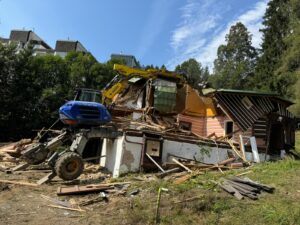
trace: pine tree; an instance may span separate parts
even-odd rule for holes
[[[214,75],[210,79],[210,80],[215,88],[222,88],[245,89],[249,89],[250,80],[253,76],[256,63],[257,55],[256,49],[252,45],[251,41],[252,37],[245,26],[240,22],[231,27],[229,32],[226,36],[226,44],[219,46],[217,53],[217,58],[214,63]]]
[[[289,29],[288,25],[290,20],[290,12],[288,5],[289,0],[273,0],[268,3],[268,7],[265,14],[263,18],[263,23],[264,27],[261,31],[263,34],[263,41],[261,47],[261,53],[258,62],[256,70],[256,74],[253,80],[253,84],[256,89],[260,89],[267,90],[276,91],[280,93],[282,92],[278,86],[282,86],[283,84],[278,84],[278,81],[275,76],[275,71],[279,68],[280,64],[280,60],[284,51],[286,50],[287,46],[284,40],[289,33]]]

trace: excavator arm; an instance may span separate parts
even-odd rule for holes
[[[182,75],[172,72],[166,70],[162,70],[152,69],[144,70],[136,68],[126,67],[128,66],[118,64],[114,64],[114,70],[118,72],[119,75],[118,75],[108,84],[106,86],[102,91],[102,102],[106,104],[107,105],[113,103],[115,96],[116,96],[124,91],[128,86],[128,82],[131,78],[136,77],[140,77],[145,79],[149,79],[166,78],[171,79],[179,83],[184,83],[185,81],[184,77]]]

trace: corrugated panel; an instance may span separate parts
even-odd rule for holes
[[[245,107],[247,106],[241,101],[247,95],[236,94],[232,94],[216,93],[215,97],[219,103],[235,121],[243,131],[245,131],[254,124],[255,121],[264,115],[274,110],[274,106],[269,97],[263,96],[247,96],[253,105],[249,108]]]
[[[265,118],[260,118],[256,121],[255,122],[253,126],[253,134],[255,137],[259,137],[266,138],[267,132],[267,119]]]
[[[292,118],[292,119],[296,117],[290,112],[286,109],[286,107],[279,103],[278,104],[278,114],[285,117]]]

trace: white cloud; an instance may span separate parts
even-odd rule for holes
[[[226,23],[222,17],[227,12],[231,12],[231,7],[227,5],[227,9],[219,2],[206,0],[201,2],[194,0],[188,0],[187,4],[182,9],[182,16],[183,22],[173,31],[170,44],[174,52],[174,57],[168,61],[167,65],[171,70],[178,64],[190,58],[195,58],[204,65],[212,69],[214,59],[216,58],[217,48],[225,42],[225,36],[229,31],[230,27],[239,21],[245,25],[253,36],[252,41],[253,46],[258,47],[261,42],[261,34],[258,30],[262,28],[262,17],[264,14],[267,6],[268,0],[263,0],[256,3],[253,8],[238,16]]]

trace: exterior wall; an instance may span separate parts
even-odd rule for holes
[[[205,127],[206,126],[205,121],[205,117],[198,117],[190,116],[179,114],[178,116],[178,120],[181,121],[187,122],[192,124],[191,130],[192,132],[201,136],[206,136]]]
[[[120,171],[119,169],[120,174],[126,173],[129,172],[138,172],[140,169],[142,156],[143,142],[143,138],[141,137],[127,136],[126,139],[124,137],[123,146],[122,157],[120,165]],[[130,142],[134,142],[135,143],[130,143]]]
[[[228,157],[227,149],[223,149],[215,147],[202,147],[196,144],[192,144],[188,143],[174,141],[168,140],[164,140],[163,145],[162,162],[167,162],[169,157],[167,156],[172,155],[189,159],[194,160],[194,156],[198,162],[199,161],[206,163],[213,163],[213,164],[223,160],[227,159]],[[204,151],[201,151],[201,148],[204,148],[208,150],[209,154],[205,154]]]
[[[143,144],[143,138],[134,136],[124,136],[118,138],[113,141],[108,139],[104,139],[102,149],[102,156],[107,156],[101,158],[100,165],[106,168],[112,173],[113,177],[117,177],[121,174],[132,172],[138,172],[140,169],[142,160]],[[196,144],[184,143],[185,142],[166,140],[166,138],[163,142],[162,159],[162,163],[168,162],[168,156],[172,155],[189,159],[194,160],[194,156],[198,160],[205,163],[216,163],[220,161],[224,160],[228,158],[228,150],[215,147],[210,147],[200,146]],[[203,147],[207,152],[208,150],[208,154],[201,150]]]
[[[196,134],[205,137],[213,133],[215,133],[217,137],[218,136],[224,136],[225,134],[225,122],[230,120],[227,116],[205,117],[188,116],[188,115],[179,114],[178,117],[178,121],[182,121],[191,123],[192,125],[191,131]],[[237,142],[240,142],[239,135],[248,136],[248,137],[253,136],[253,128],[251,127],[244,131],[240,131],[236,132],[233,136],[233,140]],[[262,147],[266,146],[266,140],[263,138],[258,138],[260,137],[256,138],[257,146]],[[234,126],[233,131],[236,131],[240,128],[234,122]],[[250,143],[245,142],[246,145],[250,145]]]
[[[224,124],[225,120],[230,120],[225,116],[218,116],[214,117],[206,117],[206,127],[205,131],[206,135],[207,136],[213,133],[214,133],[218,136],[224,136],[225,132],[224,128],[225,130]]]
[[[122,146],[123,144],[124,138],[123,136],[114,140],[106,139],[103,140],[102,151],[102,156],[105,155],[105,158],[101,158],[100,165],[105,167],[106,168],[111,172],[112,172],[113,177],[118,177],[120,173],[119,174],[121,160],[123,148]]]

